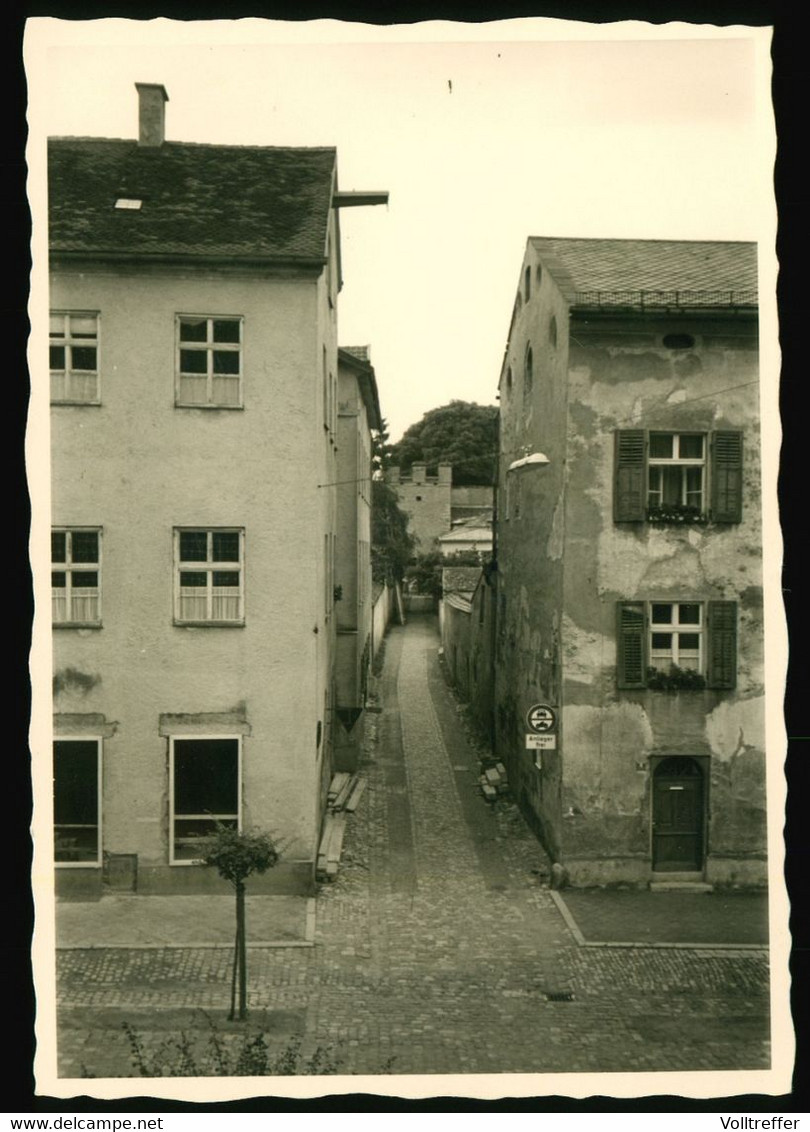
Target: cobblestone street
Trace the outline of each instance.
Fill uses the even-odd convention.
[[[368,717],[367,786],[358,810],[349,820],[340,874],[318,894],[314,948],[252,948],[249,960],[250,1026],[261,1029],[272,1052],[300,1039],[302,1058],[311,1058],[319,1046],[331,1072],[373,1074],[607,1072],[764,1069],[768,1067],[768,964],[764,951],[579,947],[545,886],[546,858],[513,806],[490,808],[477,791],[478,754],[440,671],[435,618],[416,618],[390,631],[380,688],[383,712]],[[74,950],[59,953],[59,1072],[62,1077],[137,1075],[121,1023],[128,1019],[153,1047],[169,1033],[199,1027],[196,1009],[224,1019],[230,989],[230,948],[164,948],[155,950]]]

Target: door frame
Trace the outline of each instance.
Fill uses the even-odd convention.
[[[711,755],[671,751],[650,756],[649,777],[649,850],[650,872],[656,876],[665,876],[665,870],[654,870],[654,837],[655,778],[659,767],[670,759],[679,758],[688,758],[695,762],[700,770],[703,784],[702,791],[702,809],[701,828],[702,848],[701,863],[698,869],[689,871],[705,873],[709,852],[710,785]]]

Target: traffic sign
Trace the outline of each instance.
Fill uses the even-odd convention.
[[[537,734],[548,734],[556,731],[557,723],[557,717],[555,709],[546,704],[536,704],[530,708],[527,714],[527,725],[529,730]]]
[[[556,734],[548,734],[542,735],[534,733],[526,733],[526,749],[531,749],[538,750],[542,749],[549,750],[556,750]]]

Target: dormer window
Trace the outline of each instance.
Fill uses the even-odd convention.
[[[141,209],[143,203],[142,199],[121,197],[116,199],[114,207],[120,210],[131,210],[136,211]]]

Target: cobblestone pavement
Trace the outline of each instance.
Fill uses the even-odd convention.
[[[271,1062],[299,1046],[298,1073],[312,1066],[326,1072],[375,1074],[605,1072],[759,1069],[768,1068],[768,970],[764,953],[699,953],[682,949],[589,949],[577,947],[544,884],[545,858],[513,805],[488,806],[477,792],[478,749],[440,672],[435,618],[416,618],[389,633],[380,691],[385,710],[369,717],[365,795],[348,825],[340,875],[318,895],[315,948],[254,950],[249,957],[250,1024],[240,1036],[262,1034]],[[230,950],[190,949],[70,951],[59,954],[60,1076],[120,1077],[138,1074],[121,1021],[135,1025],[153,1072],[177,1063],[164,1055],[167,1038],[208,1026],[195,1010],[223,1020],[229,992]]]

